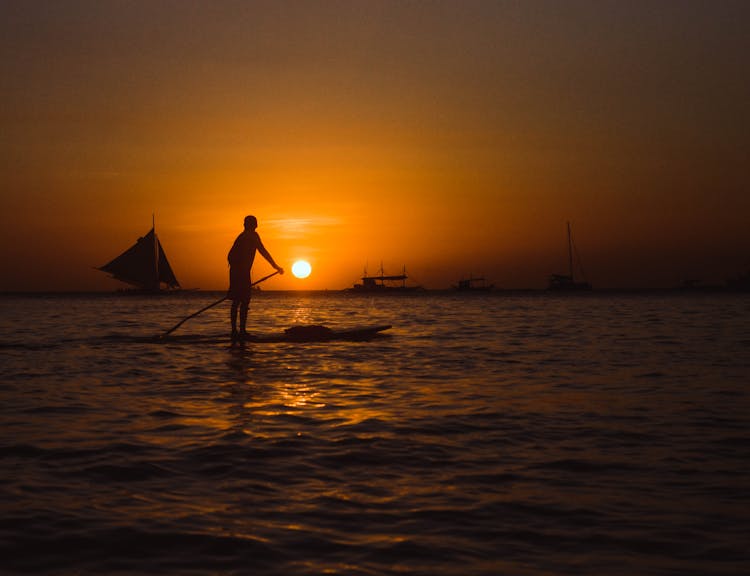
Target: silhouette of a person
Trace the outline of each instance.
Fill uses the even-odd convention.
[[[232,340],[244,339],[246,335],[246,324],[252,289],[250,275],[256,252],[257,251],[281,274],[285,273],[283,268],[277,265],[270,254],[264,246],[259,235],[256,231],[257,225],[257,219],[249,214],[244,220],[244,231],[239,234],[228,254],[229,272],[229,288],[228,295],[232,301],[231,308],[231,320]],[[240,323],[238,332],[237,325],[238,310]]]

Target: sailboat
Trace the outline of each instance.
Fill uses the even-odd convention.
[[[574,247],[572,239],[570,222],[567,222],[568,251],[569,269],[569,275],[555,274],[551,275],[549,282],[549,289],[556,291],[587,291],[593,288],[585,279],[582,281],[577,281],[574,277],[573,255]],[[579,260],[579,268],[580,266],[580,258]]]
[[[167,290],[179,289],[180,285],[177,280],[155,231],[155,226],[152,221],[152,229],[144,236],[139,238],[135,244],[111,261],[97,269],[110,274],[114,278],[133,286],[139,291],[154,293],[162,292],[162,285],[166,285]]]

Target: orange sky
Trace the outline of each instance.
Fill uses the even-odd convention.
[[[183,288],[226,289],[226,254],[246,214],[256,214],[267,249],[288,269],[296,258],[308,258],[314,269],[309,279],[275,278],[265,286],[276,289],[340,289],[352,284],[365,268],[395,273],[405,265],[413,280],[430,288],[446,288],[463,276],[482,274],[501,287],[545,287],[549,273],[566,271],[565,221],[570,220],[588,279],[597,287],[672,286],[690,278],[719,283],[750,268],[750,195],[747,188],[750,81],[746,72],[750,43],[750,5],[744,2],[512,2],[448,2],[324,1],[316,2],[3,2],[0,9],[2,79],[0,155],[0,290],[111,290],[121,285],[96,270],[148,231],[154,212],[160,237]],[[256,278],[272,270],[261,260]]]

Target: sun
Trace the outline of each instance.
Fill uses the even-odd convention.
[[[301,279],[306,278],[310,275],[311,271],[311,265],[307,261],[303,260],[297,260],[292,266],[292,272],[295,277]]]

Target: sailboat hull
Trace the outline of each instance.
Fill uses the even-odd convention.
[[[549,285],[549,289],[553,291],[589,291],[593,289],[588,282],[578,281],[574,281],[570,276],[558,275],[554,275],[550,278]]]

